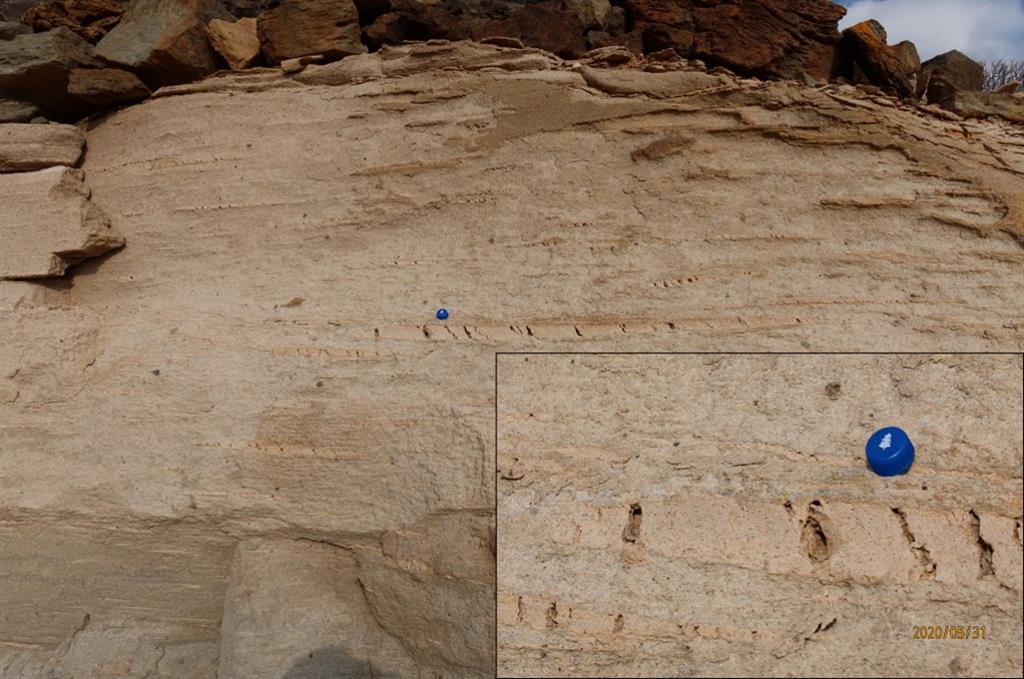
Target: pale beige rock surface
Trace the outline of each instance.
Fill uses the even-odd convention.
[[[243,18],[234,22],[217,19],[212,19],[207,26],[206,31],[212,47],[226,60],[232,69],[239,70],[251,67],[258,60],[260,53],[260,47],[255,18]]]
[[[1024,456],[1024,363],[1019,355],[744,356],[738,355],[504,355],[498,357],[498,651],[501,676],[737,676],[933,675],[1020,676],[1022,642],[1021,467]],[[865,466],[864,443],[873,431],[888,424],[904,427],[918,449],[914,464],[904,476],[878,477]],[[913,626],[986,626],[986,640],[914,640]]]
[[[0,223],[0,240],[4,245],[0,259],[0,279],[24,279],[57,277],[63,275],[68,267],[122,246],[125,240],[111,226],[103,210],[90,200],[90,191],[82,180],[83,171],[65,167],[57,166],[37,171],[0,174],[0,195],[4,196],[3,214]]]
[[[32,171],[58,165],[75,166],[82,155],[84,143],[84,135],[78,127],[71,125],[49,124],[10,123],[0,125],[0,173]]]
[[[55,664],[86,677],[129,648],[143,648],[131,673],[205,677],[226,668],[224,611],[238,610],[235,544],[336,544],[340,564],[355,560],[373,622],[398,641],[421,677],[491,677],[494,667],[494,351],[513,349],[1020,350],[1024,345],[1020,183],[1024,148],[1017,129],[999,123],[946,121],[853,92],[733,79],[673,97],[658,74],[629,74],[633,95],[614,95],[587,83],[572,65],[537,51],[433,43],[309,66],[292,78],[266,68],[161,90],[150,100],[96,120],[87,132],[86,177],[93,199],[128,245],[113,255],[81,264],[62,282],[0,282],[0,503],[13,548],[37,557],[2,561],[0,599],[34,621],[0,616],[0,666],[13,676],[36,676]],[[67,548],[51,530],[78,531],[99,547],[92,578],[54,555]],[[115,593],[98,581],[104,561],[115,562],[143,586]],[[401,654],[342,645],[333,655],[379,665]],[[180,553],[204,565],[182,575],[162,569]],[[339,579],[338,602],[355,600],[350,579]],[[452,310],[446,324],[433,319],[439,305]],[[282,662],[268,645],[267,667]],[[317,653],[312,638],[297,653]]]

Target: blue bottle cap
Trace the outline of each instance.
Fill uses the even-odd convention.
[[[875,473],[881,476],[891,476],[903,474],[910,468],[914,460],[914,447],[906,433],[898,427],[886,427],[880,429],[870,436],[865,447],[868,464]]]
[[[437,320],[445,320],[449,317],[449,313],[447,309],[442,307],[437,310],[436,315]]]

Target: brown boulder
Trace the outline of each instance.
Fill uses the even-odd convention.
[[[685,56],[698,57],[713,65],[722,65],[743,73],[770,77],[799,78],[805,75],[824,80],[830,75],[835,47],[840,38],[837,26],[846,9],[828,0],[627,0],[626,5],[632,16],[635,27],[641,32],[644,52],[673,48]]]
[[[102,64],[94,58],[91,45],[67,28],[61,27],[44,32],[17,36],[12,40],[0,42],[0,94],[6,98],[16,99],[36,104],[60,120],[72,120],[88,112],[89,106],[66,90],[71,69],[82,67],[97,67]]]
[[[939,77],[957,90],[966,91],[979,91],[983,89],[985,76],[983,65],[971,59],[956,49],[926,60],[920,67],[918,81],[918,95],[923,94],[928,90],[930,80],[935,77]]]
[[[284,0],[279,7],[264,13],[258,19],[258,34],[262,50],[269,63],[277,65],[282,60],[314,54],[322,54],[330,61],[367,51],[360,38],[359,18],[355,4],[350,0]]]
[[[225,21],[220,19],[212,19],[207,26],[207,34],[212,46],[228,63],[233,70],[239,70],[248,68],[256,64],[260,55],[260,44],[257,32],[256,18],[243,18],[236,22]]]
[[[577,16],[584,29],[591,30],[605,30],[612,19],[612,7],[609,0],[566,0],[566,4]]]
[[[124,67],[138,74],[151,88],[197,80],[217,70],[218,62],[206,36],[205,27],[212,18],[231,19],[218,0],[132,0],[120,23],[103,38],[96,47],[96,55],[112,64]]]
[[[69,77],[68,92],[89,103],[98,106],[107,106],[146,99],[150,94],[150,89],[136,76],[130,72],[118,69],[73,69]]]
[[[423,41],[431,39],[461,40],[471,37],[471,31],[463,17],[454,15],[442,7],[419,0],[394,0],[391,4],[391,11],[379,16],[366,28],[364,33],[369,45],[374,48],[387,44],[393,45],[408,41]]]
[[[916,94],[917,74],[920,63],[916,48],[911,42],[905,41],[895,46],[888,46],[885,29],[877,21],[869,20],[857,24],[844,31],[841,43],[837,51],[834,75],[845,77],[856,83],[876,86],[902,97],[912,97]]]
[[[518,11],[506,18],[484,21],[473,28],[473,38],[489,36],[506,36],[520,39],[526,46],[540,48],[566,58],[579,58],[586,52],[587,48],[584,38],[585,30],[577,14],[570,8],[563,7],[561,2],[545,1],[525,5]]]
[[[22,17],[22,21],[38,31],[42,31],[63,26],[68,28],[94,44],[119,22],[128,4],[128,0],[46,0],[29,8]]]

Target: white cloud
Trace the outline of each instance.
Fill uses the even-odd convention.
[[[1024,59],[1024,0],[845,0],[849,12],[840,23],[840,30],[867,19],[876,19],[886,28],[890,45],[906,39],[914,42],[923,60],[956,48],[979,62],[997,59]]]

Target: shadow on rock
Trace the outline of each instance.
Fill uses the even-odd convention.
[[[370,660],[356,658],[350,655],[343,649],[337,646],[327,646],[311,652],[304,658],[293,665],[281,679],[397,679],[397,675],[385,673],[374,667]]]

